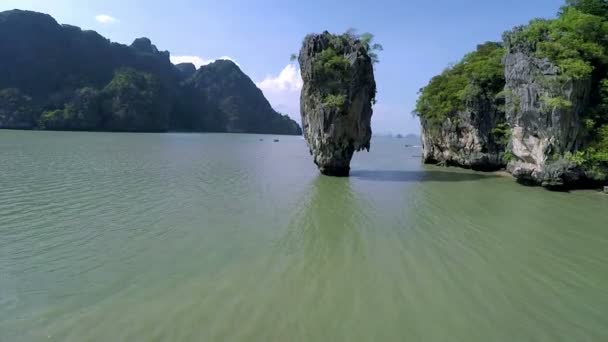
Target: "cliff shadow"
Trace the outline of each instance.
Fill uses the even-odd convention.
[[[499,175],[490,173],[472,172],[456,172],[445,170],[428,169],[430,170],[408,171],[410,170],[352,170],[349,177],[366,181],[387,182],[459,182],[476,181],[486,179],[499,178]]]

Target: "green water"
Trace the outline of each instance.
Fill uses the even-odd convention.
[[[371,153],[359,153],[353,161],[353,176],[347,179],[319,177],[301,137],[280,137],[280,143],[271,142],[275,136],[202,134],[127,134],[0,131],[0,341],[608,341],[608,196],[592,191],[557,193],[517,185],[512,179],[495,175],[420,166],[419,149],[405,148],[403,139],[374,139]]]

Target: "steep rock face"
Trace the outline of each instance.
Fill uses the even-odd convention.
[[[23,93],[32,97],[35,102],[45,104],[49,99],[64,95],[65,92],[88,86],[100,88],[108,84],[114,76],[114,72],[121,68],[130,68],[157,75],[167,87],[176,82],[177,78],[174,66],[170,63],[168,51],[160,51],[146,38],[137,39],[129,46],[111,42],[94,31],[87,31],[71,25],[59,25],[50,15],[28,11],[13,10],[0,13],[0,88],[19,88]]]
[[[13,10],[0,13],[0,91],[4,89],[17,89],[20,96],[28,98],[32,111],[19,111],[11,110],[11,104],[20,101],[18,96],[8,101],[0,101],[0,111],[11,112],[12,120],[0,120],[0,128],[42,129],[92,130],[161,131],[166,130],[166,122],[157,122],[157,125],[141,125],[137,122],[123,120],[121,125],[107,126],[107,122],[113,121],[116,112],[104,110],[112,106],[96,106],[102,99],[87,101],[90,105],[84,105],[80,102],[83,91],[101,96],[103,90],[121,70],[132,69],[158,79],[166,93],[172,93],[178,82],[178,77],[175,67],[171,64],[168,52],[161,52],[146,38],[136,39],[131,46],[111,42],[94,31],[87,31],[71,25],[60,25],[49,15],[28,11]],[[163,106],[166,111],[163,116],[167,117],[170,113],[171,107]],[[130,107],[139,106],[143,103],[129,103]],[[123,102],[129,99],[122,97]]]
[[[253,133],[299,135],[303,134],[298,124],[286,115],[281,115],[274,110],[264,96],[262,92],[248,76],[233,62],[229,60],[219,60],[207,65],[203,66],[190,78],[182,84],[182,95],[180,101],[180,113],[176,118],[178,123],[198,130],[240,133],[246,132]]]
[[[503,158],[508,137],[509,131],[505,121],[503,89],[505,84],[502,60],[504,49],[501,43],[487,42],[477,46],[476,50],[464,56],[462,60],[446,69],[440,74],[432,78],[428,84],[421,89],[416,105],[415,113],[419,116],[422,129],[423,161],[428,164],[436,164],[469,168],[486,171],[501,169],[506,165]]]
[[[580,117],[587,105],[591,83],[589,79],[575,81],[559,79],[559,69],[548,60],[537,58],[529,46],[514,45],[509,44],[509,36],[506,34],[507,52],[504,58],[506,85],[506,102],[507,120],[512,129],[511,142],[512,159],[508,165],[508,169],[518,180],[549,186],[560,186],[575,183],[584,178],[584,172],[563,157],[566,153],[575,153],[580,146],[582,129]]]
[[[325,32],[318,35],[310,35],[305,38],[299,56],[299,62],[304,83],[301,95],[301,113],[304,135],[315,163],[323,174],[337,176],[348,176],[350,169],[350,162],[355,151],[370,148],[372,107],[376,92],[373,66],[365,45],[358,40],[347,35],[338,36]]]
[[[423,161],[428,164],[436,164],[465,167],[477,170],[488,171],[500,169],[505,166],[503,159],[504,145],[499,142],[493,131],[498,125],[504,122],[504,113],[491,101],[484,99],[478,99],[478,104],[471,109],[459,112],[452,116],[445,119],[438,127],[421,118],[422,133]]]
[[[129,46],[112,42],[93,31],[87,31],[71,25],[60,25],[49,15],[29,11],[13,10],[0,13],[0,128],[71,130],[148,131],[161,132],[169,130],[192,131],[242,132],[284,134],[302,134],[298,124],[274,111],[254,83],[237,66],[220,62],[203,68],[197,72],[193,64],[172,65],[168,51],[161,51],[147,38],[138,38]]]

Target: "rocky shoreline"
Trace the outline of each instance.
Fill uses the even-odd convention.
[[[525,26],[517,27],[505,33],[502,42],[481,44],[476,51],[465,56],[462,61],[434,78],[421,91],[416,110],[422,124],[423,163],[460,167],[483,171],[505,170],[523,184],[538,185],[551,189],[602,188],[608,183],[608,110],[608,81],[604,72],[608,66],[600,57],[608,54],[608,46],[593,33],[585,32],[582,27],[608,24],[608,15],[591,14],[575,6],[565,6],[555,20],[536,20]],[[587,57],[585,49],[592,49],[599,57]],[[568,38],[573,35],[582,42],[579,47]]]

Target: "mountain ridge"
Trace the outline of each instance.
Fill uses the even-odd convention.
[[[61,25],[50,15],[32,11],[12,10],[0,12],[0,128],[67,130],[82,130],[152,132],[176,131],[261,133],[301,135],[301,129],[295,121],[275,111],[255,84],[237,65],[229,61],[220,61],[221,69],[216,62],[196,69],[193,65],[175,65],[170,62],[170,52],[159,50],[149,38],[137,38],[130,46],[110,41],[96,32],[65,24]]]

